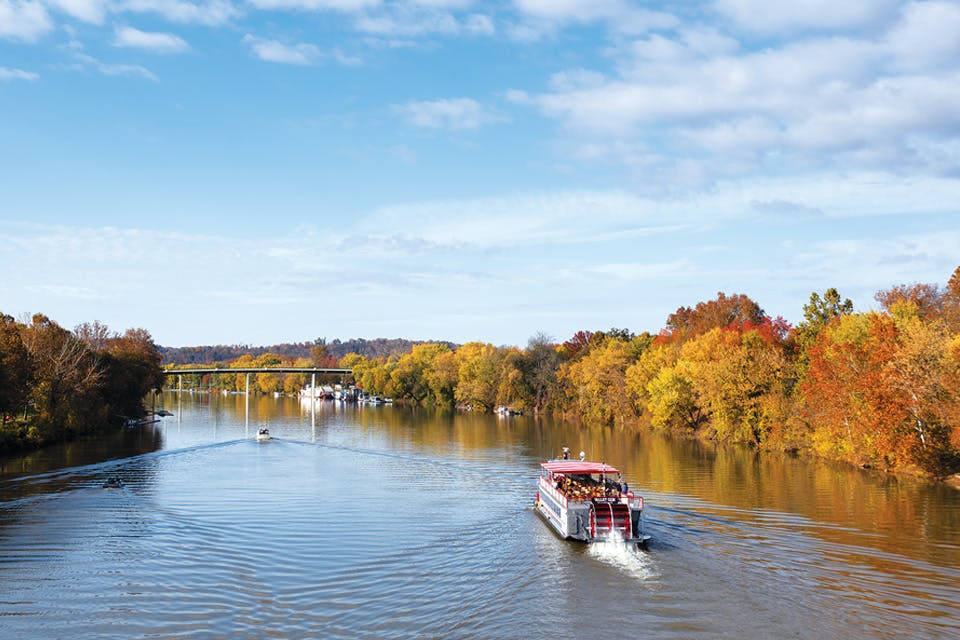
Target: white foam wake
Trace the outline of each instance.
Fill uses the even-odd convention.
[[[588,545],[588,554],[592,557],[617,568],[630,576],[639,580],[649,580],[656,577],[654,562],[649,554],[636,549],[635,543],[628,543],[624,541],[622,534],[618,531],[614,531],[606,540],[592,543]]]

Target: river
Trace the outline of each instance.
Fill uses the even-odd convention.
[[[515,416],[509,418],[389,406],[318,405],[314,412],[296,399],[167,393],[160,400],[174,415],[157,423],[2,461],[0,468],[0,638],[500,638],[641,637],[664,638],[960,638],[960,490],[815,461],[609,429],[591,429]],[[532,510],[540,461],[559,453],[564,445],[619,467],[632,488],[646,497],[646,530],[654,539],[647,553],[612,544],[582,545],[560,540]],[[252,437],[260,425],[269,427],[274,439],[258,444]],[[120,477],[122,488],[102,488],[110,477]]]

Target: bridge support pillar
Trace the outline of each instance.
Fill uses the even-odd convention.
[[[316,415],[316,397],[315,393],[316,385],[316,373],[311,373],[311,398],[310,402],[311,410],[311,424],[315,437]]]

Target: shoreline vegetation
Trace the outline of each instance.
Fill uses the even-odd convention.
[[[719,293],[715,299],[675,311],[658,334],[634,334],[625,329],[580,331],[561,344],[544,335],[533,336],[524,349],[474,342],[457,346],[438,342],[413,344],[408,350],[372,357],[353,353],[340,356],[318,339],[308,357],[291,358],[268,352],[210,364],[222,367],[315,366],[352,368],[357,383],[365,392],[412,404],[447,406],[486,412],[505,406],[516,412],[629,429],[651,429],[722,443],[746,445],[759,450],[811,455],[882,471],[922,475],[957,484],[960,467],[960,266],[944,288],[930,284],[898,285],[875,294],[882,310],[857,313],[835,288],[811,295],[797,327],[767,314],[747,295]],[[250,378],[255,391],[295,393],[306,383],[305,375],[264,373]],[[244,375],[221,374],[194,380],[194,384],[243,391]]]
[[[145,416],[144,397],[163,386],[162,358],[149,333],[143,329],[129,329],[121,335],[112,332],[99,322],[85,323],[69,331],[41,313],[21,322],[10,316],[0,313],[0,453],[10,453],[75,439],[117,427]]]
[[[353,369],[355,382],[367,393],[390,397],[399,402],[492,412],[497,408],[625,429],[650,429],[727,444],[747,445],[757,450],[804,454],[887,472],[922,475],[957,485],[960,480],[960,266],[944,288],[934,284],[901,284],[875,294],[881,310],[855,313],[852,303],[833,288],[811,295],[797,327],[768,314],[746,295],[718,293],[717,298],[670,313],[661,332],[635,334],[626,329],[579,331],[563,343],[538,333],[523,348],[495,346],[487,343],[412,342],[399,340],[300,343],[284,346],[283,355],[259,347],[231,360],[199,363],[197,353],[235,353],[240,347],[195,347],[178,350],[190,359],[178,362],[176,349],[159,349],[178,367],[340,367]],[[7,361],[17,362],[16,340],[6,336],[19,333],[27,361],[38,362],[35,334],[50,331],[64,344],[81,343],[101,366],[100,386],[106,388],[122,379],[128,383],[122,404],[116,395],[103,395],[99,405],[53,411],[43,366],[18,401],[8,399],[6,378],[0,377],[0,409],[8,413],[31,402],[34,425],[57,437],[72,434],[72,425],[89,423],[81,412],[134,417],[133,394],[141,412],[144,394],[161,386],[160,353],[143,329],[112,336],[100,324],[81,325],[72,335],[40,315],[28,324],[5,319],[0,336],[0,376],[8,375]],[[308,381],[303,374],[259,373],[251,378],[253,392],[296,394]],[[184,384],[242,391],[246,380],[242,373],[187,377]],[[69,393],[85,389],[77,374]],[[342,351],[361,343],[366,354]],[[6,440],[8,425],[4,422],[0,445]]]

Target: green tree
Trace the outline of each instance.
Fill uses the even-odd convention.
[[[853,314],[853,304],[848,298],[843,300],[835,287],[827,288],[822,298],[816,291],[812,293],[808,303],[803,306],[803,320],[794,330],[794,339],[798,348],[797,359],[797,366],[798,374],[801,378],[806,373],[809,363],[808,351],[816,342],[821,333],[833,319]]]

